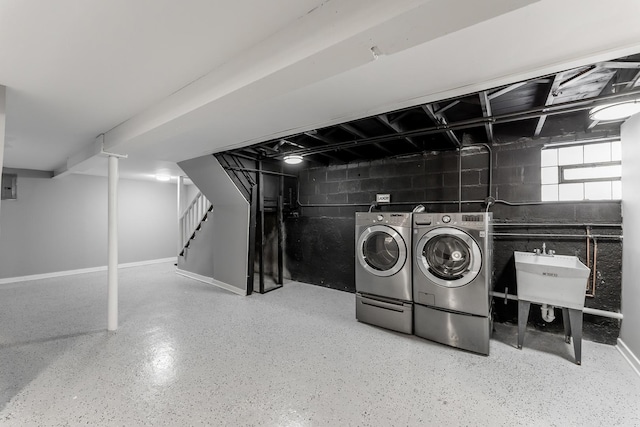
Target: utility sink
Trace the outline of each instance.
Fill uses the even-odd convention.
[[[521,300],[579,310],[583,310],[584,306],[587,281],[591,270],[586,266],[575,256],[556,255],[547,255],[514,251],[518,292],[518,299]]]

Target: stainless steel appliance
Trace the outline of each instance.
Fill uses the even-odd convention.
[[[355,277],[356,283],[356,317],[359,321],[410,334],[413,327],[412,280],[411,271],[412,267],[411,256],[411,213],[385,213],[356,213],[356,225],[355,229],[356,247]]]
[[[491,213],[414,213],[413,218],[413,292],[415,307],[414,331],[416,335],[438,342],[478,353],[489,355],[489,343],[492,326],[491,320],[492,258]]]

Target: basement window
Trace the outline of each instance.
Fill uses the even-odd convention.
[[[621,141],[612,141],[611,142],[593,143],[556,147],[542,148],[541,153],[541,201],[547,201],[615,200],[621,199]]]

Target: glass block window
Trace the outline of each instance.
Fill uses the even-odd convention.
[[[541,193],[542,201],[614,200],[621,198],[621,141],[616,141],[608,142],[545,148],[541,149]]]

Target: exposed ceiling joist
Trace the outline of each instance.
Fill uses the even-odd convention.
[[[388,121],[392,124],[394,124],[398,122],[402,119],[410,114],[411,114],[412,111],[411,110],[407,110],[392,119],[393,120]]]
[[[455,100],[444,106],[438,109],[435,113],[439,115],[440,115],[444,114],[447,110],[460,103],[462,101],[458,100]]]
[[[337,144],[335,143],[339,142],[332,138],[325,136],[321,135],[319,132],[315,131],[311,132],[305,132],[304,135],[305,135],[312,138],[327,144]],[[344,149],[343,151],[349,152],[351,154],[357,157],[360,155],[354,151],[350,149]]]
[[[401,133],[405,130],[397,123],[391,123],[388,118],[386,114],[382,114],[377,116],[376,116],[378,120],[384,124],[389,128],[397,133]],[[409,137],[402,138],[412,145],[417,149],[419,149],[419,145],[415,142],[413,138]]]
[[[640,79],[640,71],[638,71],[635,75],[633,79],[630,81],[629,81],[625,87],[625,89],[630,90],[634,88],[638,83],[638,82]]]
[[[640,90],[632,88],[640,81],[640,70],[622,69],[615,71],[600,67],[598,62],[590,66],[583,66],[533,79],[481,90],[471,94],[359,118],[349,122],[302,132],[288,138],[305,146],[287,152],[307,156],[312,160],[318,155],[333,154],[341,163],[413,154],[419,151],[434,151],[459,149],[462,141],[456,136],[465,131],[465,141],[478,142],[508,141],[519,136],[532,137],[529,126],[504,126],[511,123],[526,121],[535,122],[535,137],[541,136],[544,127],[546,136],[565,135],[573,132],[582,133],[598,126],[605,132],[616,132],[616,126],[612,121],[596,122],[589,120],[585,112],[592,108],[614,102],[622,102],[633,99],[640,94]],[[280,159],[283,155],[282,149],[264,153],[264,149],[259,148],[266,159]],[[282,138],[278,138],[260,144],[273,148]],[[410,141],[414,144],[396,143],[401,140]],[[640,58],[639,54],[624,59]]]
[[[359,138],[363,139],[367,138],[367,135],[350,125],[345,123],[346,124],[340,124],[337,126],[346,131]],[[376,147],[387,154],[392,154],[392,151],[386,148],[380,144],[374,144],[375,148]]]
[[[598,66],[605,68],[620,69],[640,69],[640,62],[635,62],[615,61],[607,61],[609,62],[604,62],[598,63]]]
[[[360,138],[366,138],[367,136],[362,132],[357,129],[351,125],[344,123],[345,124],[340,124],[337,126],[352,134]]]
[[[306,150],[293,150],[294,154],[308,155],[354,147],[361,147],[377,143],[396,140],[398,136],[418,136],[431,135],[456,130],[462,130],[482,126],[489,119],[496,124],[502,124],[537,118],[541,116],[552,116],[583,111],[616,100],[632,99],[632,97],[640,95],[640,91],[631,91],[626,93],[606,95],[601,97],[568,101],[549,106],[538,107],[511,113],[506,113],[486,118],[475,118],[452,123],[445,126],[438,124],[434,126],[404,132],[400,134],[390,134],[375,136],[360,140],[342,142],[331,146],[310,148]],[[420,108],[431,107],[429,104]]]
[[[553,92],[553,96],[558,96],[562,88],[566,87],[571,84],[575,84],[578,81],[588,76],[599,69],[598,65],[592,65],[581,71],[569,78],[559,83]]]
[[[526,81],[522,82],[518,82],[498,90],[488,95],[488,99],[489,101],[510,92],[523,86],[527,84],[529,82]]]
[[[482,109],[483,117],[487,118],[492,116],[491,106],[489,98],[486,91],[479,92],[480,104]],[[485,130],[487,135],[487,139],[489,143],[493,142],[494,138],[493,127],[492,122],[488,121],[485,124]]]
[[[561,82],[562,77],[562,73],[558,73],[554,78],[552,83],[549,89],[545,102],[545,106],[549,106],[553,104],[556,95],[553,95],[556,93],[557,89]],[[534,137],[538,137],[541,132],[547,117],[547,115],[543,115],[539,117],[534,133]]]
[[[448,123],[443,115],[439,113],[434,112],[432,105],[423,105],[422,108],[427,115],[436,125],[440,125],[447,126]],[[452,130],[446,130],[445,134],[452,144],[459,148],[461,145],[460,141]]]

